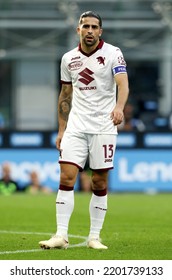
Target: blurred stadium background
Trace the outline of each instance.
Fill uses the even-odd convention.
[[[121,131],[118,137],[118,147],[115,159],[115,168],[110,174],[109,190],[113,192],[146,192],[151,193],[172,191],[172,123],[171,119],[172,107],[172,1],[134,0],[84,0],[71,1],[67,0],[0,0],[0,178],[1,176],[1,164],[5,161],[11,162],[13,178],[18,181],[22,188],[28,180],[28,173],[34,169],[39,172],[42,182],[50,186],[53,190],[57,189],[59,177],[58,153],[55,147],[55,139],[57,132],[57,101],[59,89],[59,67],[61,56],[79,42],[75,30],[79,15],[86,10],[94,10],[102,16],[104,32],[102,36],[104,40],[121,48],[127,61],[130,86],[130,100],[134,104],[135,116],[143,121],[146,127],[145,131]]]

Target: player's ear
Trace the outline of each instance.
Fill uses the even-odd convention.
[[[79,25],[76,29],[77,34],[79,35],[80,34],[80,30]]]
[[[100,31],[99,36],[100,38],[103,32],[103,29],[101,27]]]

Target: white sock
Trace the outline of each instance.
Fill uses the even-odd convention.
[[[92,197],[91,197],[89,209],[90,213],[90,220],[91,224],[90,227],[89,239],[94,238],[99,238],[100,232],[102,228],[106,213],[107,209],[107,195],[103,196],[97,196],[94,194],[92,194]]]
[[[57,195],[56,204],[56,214],[57,230],[56,235],[58,235],[63,236],[68,242],[68,227],[70,218],[74,208],[74,190],[67,191],[61,190],[59,190]]]

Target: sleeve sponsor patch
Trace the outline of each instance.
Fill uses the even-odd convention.
[[[112,69],[113,71],[113,73],[114,75],[118,73],[126,73],[127,71],[126,70],[126,66],[122,65],[118,65],[120,66],[117,66]]]

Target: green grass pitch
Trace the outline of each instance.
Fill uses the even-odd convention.
[[[70,221],[69,234],[70,247],[66,250],[41,250],[38,245],[39,241],[50,237],[56,230],[55,204],[56,194],[46,195],[35,195],[17,194],[10,196],[0,196],[0,208],[1,212],[0,219],[0,260],[103,260],[172,260],[172,194],[158,194],[154,195],[138,194],[109,194],[108,201],[108,210],[101,236],[103,242],[109,247],[108,250],[95,250],[87,248],[85,244],[89,229],[89,214],[88,210],[90,197],[90,194],[82,193],[75,193],[75,208]]]

